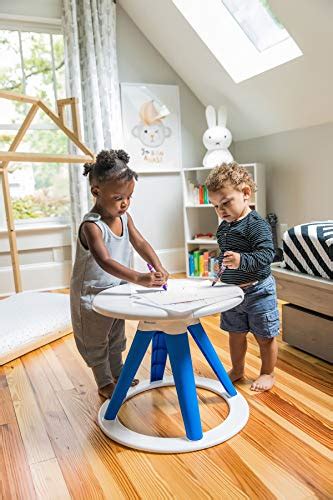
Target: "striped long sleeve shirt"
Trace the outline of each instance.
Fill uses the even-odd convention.
[[[226,269],[223,273],[221,277],[222,282],[236,285],[266,279],[271,273],[270,263],[272,263],[275,253],[270,225],[254,210],[241,220],[230,222],[222,221],[217,230],[217,241],[221,252],[219,258],[219,266],[223,258],[224,252],[229,251],[240,253],[240,264],[238,269]]]

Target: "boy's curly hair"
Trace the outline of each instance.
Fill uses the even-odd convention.
[[[224,187],[228,183],[232,185],[235,189],[241,191],[244,186],[249,186],[253,193],[256,189],[256,185],[252,177],[246,168],[241,166],[236,162],[228,163],[223,163],[219,166],[215,167],[208,176],[205,183],[208,191],[215,192]]]
[[[123,150],[103,150],[99,152],[94,163],[85,163],[83,175],[88,176],[90,185],[93,180],[100,182],[104,182],[110,180],[111,178],[118,181],[128,181],[133,179],[138,180],[138,174],[128,167],[129,155]]]

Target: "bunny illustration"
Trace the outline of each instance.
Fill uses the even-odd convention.
[[[233,161],[233,157],[228,149],[232,141],[232,136],[230,131],[226,128],[227,114],[226,108],[222,106],[219,107],[218,112],[218,119],[216,124],[216,113],[214,108],[212,105],[208,105],[206,109],[206,116],[208,128],[203,136],[203,142],[207,150],[203,160],[203,166],[208,168],[217,166],[223,163],[229,163]]]

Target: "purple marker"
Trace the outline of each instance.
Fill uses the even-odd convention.
[[[155,270],[153,266],[151,264],[147,263],[147,268],[148,266],[149,271],[154,272],[155,272]],[[167,284],[165,284],[161,287],[166,291],[167,291]]]

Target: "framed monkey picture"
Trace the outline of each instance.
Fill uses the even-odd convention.
[[[131,167],[138,172],[151,172],[172,171],[181,170],[181,143],[180,120],[179,89],[176,85],[121,83],[121,93],[122,119],[125,149],[130,156]]]

